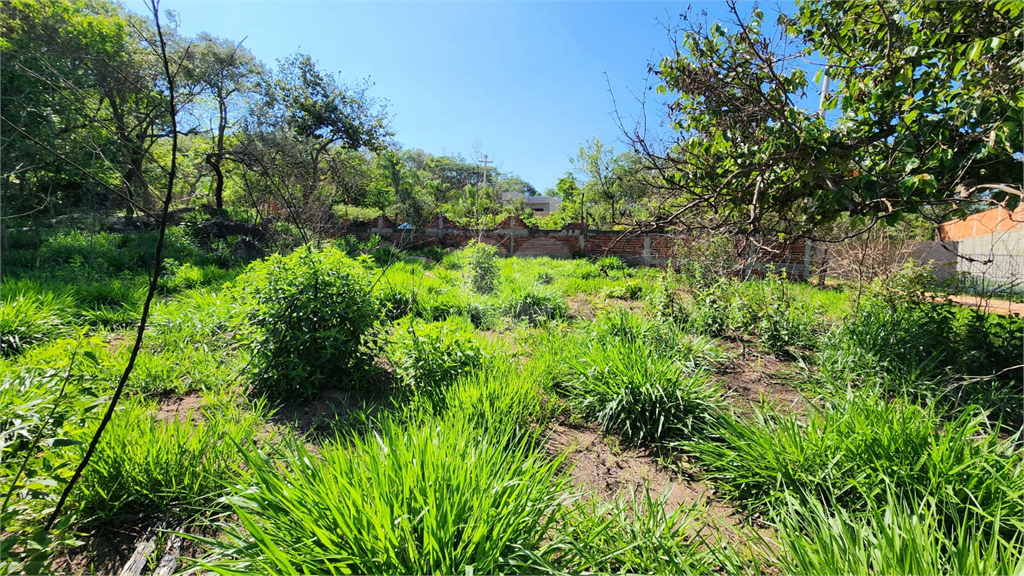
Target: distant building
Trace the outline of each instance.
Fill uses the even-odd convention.
[[[531,209],[536,217],[545,217],[558,210],[561,202],[561,198],[548,196],[527,196],[520,193],[504,193],[501,198],[505,201],[523,200],[527,207]]]

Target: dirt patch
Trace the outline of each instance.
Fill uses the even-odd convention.
[[[592,427],[576,428],[560,423],[551,428],[544,448],[552,455],[568,452],[565,467],[571,466],[570,480],[574,487],[585,495],[610,501],[618,495],[629,494],[642,499],[646,486],[654,498],[668,493],[665,506],[668,513],[682,506],[690,507],[698,505],[706,506],[709,526],[723,529],[721,533],[734,541],[739,538],[741,516],[733,509],[713,497],[714,491],[709,485],[692,479],[684,472],[691,465],[682,457],[678,457],[679,470],[674,470],[660,461],[651,449],[621,449],[608,443],[608,438],[597,429]]]
[[[741,413],[752,413],[763,399],[773,403],[781,412],[794,412],[805,414],[808,410],[807,402],[796,388],[779,381],[779,376],[790,368],[789,363],[781,361],[772,355],[762,353],[742,342],[726,344],[726,348],[736,353],[736,359],[719,374],[725,389],[729,392],[734,403]]]
[[[280,405],[270,419],[273,424],[281,426],[289,426],[299,433],[316,438],[332,437],[333,433],[348,425],[353,419],[365,415],[369,417],[377,413],[388,405],[389,397],[381,390],[354,391],[337,389],[327,389],[314,401],[289,401]]]
[[[51,569],[53,574],[118,574],[131,557],[135,549],[135,545],[145,536],[148,530],[157,526],[157,520],[136,518],[116,524],[105,524],[98,527],[90,534],[80,538],[83,544],[77,547],[60,551],[53,556]],[[183,538],[178,555],[183,563],[185,559],[199,557],[207,551],[199,542]],[[183,528],[182,532],[208,537],[215,537],[219,532],[213,527],[196,527]],[[158,537],[153,562],[159,561],[165,550],[162,544],[164,537]],[[152,573],[151,569],[145,569],[144,574]],[[184,567],[179,562],[179,571]]]
[[[585,320],[592,320],[600,313],[614,308],[625,309],[635,313],[642,313],[646,310],[643,301],[614,298],[609,298],[599,295],[578,294],[567,299],[567,303],[570,317]]]
[[[977,309],[984,312],[1007,316],[1009,315],[1024,316],[1024,303],[1017,303],[1005,300],[985,298],[963,295],[949,296],[944,298],[929,295],[939,302],[947,302],[966,307]]]
[[[168,422],[177,421],[184,422],[188,421],[195,422],[200,422],[204,418],[201,410],[204,400],[201,393],[195,392],[184,396],[174,395],[163,397],[159,400],[159,405],[156,415],[157,420],[161,422]]]

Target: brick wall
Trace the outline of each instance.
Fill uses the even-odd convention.
[[[424,228],[400,230],[394,222],[383,215],[372,221],[339,223],[336,235],[353,235],[364,241],[375,234],[393,245],[408,248],[435,246],[447,248],[461,248],[472,239],[495,246],[503,256],[568,258],[582,254],[594,257],[615,256],[630,264],[641,265],[664,265],[674,252],[676,238],[667,234],[639,234],[631,232],[583,229],[577,224],[569,224],[558,230],[546,230],[529,226],[518,217],[511,216],[492,229],[476,229],[455,225],[439,214]],[[791,278],[806,278],[808,252],[803,241],[792,244],[752,252],[754,260],[750,273],[758,276],[771,266],[776,269],[786,267]]]
[[[1003,208],[998,208],[975,214],[962,219],[953,220],[939,225],[939,231],[940,239],[946,241],[953,241],[978,236],[1017,229],[1024,229],[1024,203],[1021,203],[1013,213]]]

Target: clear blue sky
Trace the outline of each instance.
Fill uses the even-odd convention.
[[[385,101],[397,139],[405,148],[418,148],[434,154],[461,154],[474,161],[476,152],[490,155],[498,169],[517,174],[543,192],[571,167],[569,160],[586,140],[596,136],[619,151],[626,149],[613,117],[609,81],[621,112],[629,119],[640,110],[635,98],[643,93],[649,60],[657,61],[670,47],[662,23],[685,11],[688,3],[613,3],[609,2],[515,3],[468,2],[452,3],[258,2],[164,0],[162,7],[179,13],[181,34],[192,35],[202,31],[233,40],[243,40],[256,57],[273,66],[277,59],[299,51],[311,54],[324,70],[338,72],[342,82],[368,78],[374,84],[369,94]],[[725,11],[724,2],[693,3],[695,9],[706,9],[712,17]],[[144,14],[145,6],[137,0],[125,0],[128,8]]]

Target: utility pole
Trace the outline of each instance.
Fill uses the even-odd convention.
[[[481,163],[484,165],[483,174],[483,186],[486,187],[487,183],[487,165],[493,163],[493,161],[490,161],[488,155],[484,154],[484,159]]]
[[[825,112],[824,107],[828,97],[830,80],[827,70],[823,76],[818,114],[820,118],[825,119]]]

